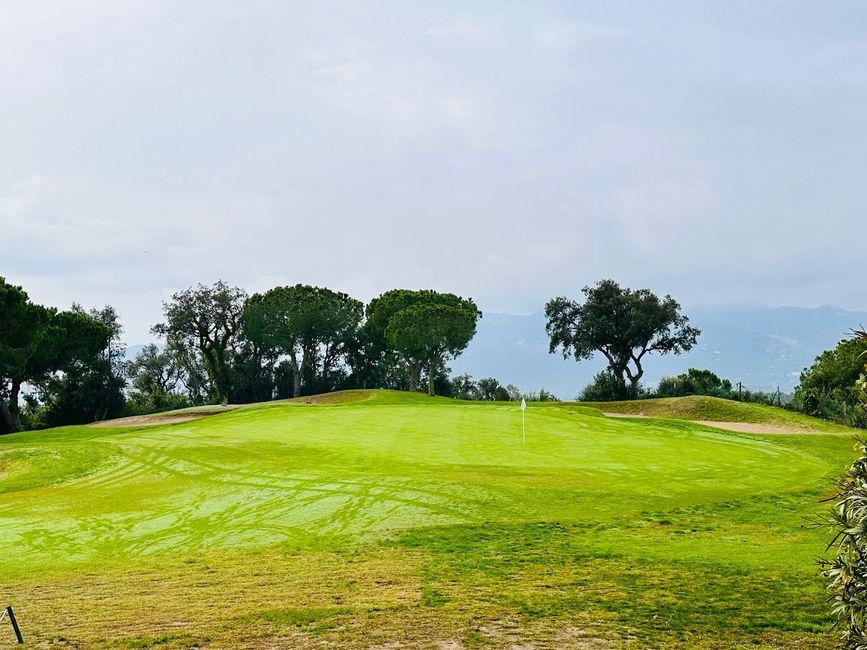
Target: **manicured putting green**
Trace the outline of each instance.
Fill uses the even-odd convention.
[[[520,413],[514,404],[471,404],[386,393],[377,399],[327,406],[299,404],[269,405],[176,425],[116,431],[77,428],[5,438],[1,447],[7,468],[0,503],[0,548],[17,553],[19,565],[32,566],[170,551],[260,545],[326,535],[360,536],[409,527],[516,519],[594,521],[613,506],[627,509],[639,494],[643,510],[796,489],[814,483],[826,470],[825,464],[804,451],[778,446],[766,440],[734,436],[695,427],[654,424],[642,425],[606,418],[579,407],[527,409],[527,445],[521,444]]]

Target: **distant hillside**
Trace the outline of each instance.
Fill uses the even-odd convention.
[[[797,385],[800,372],[820,353],[835,346],[852,327],[867,324],[867,312],[854,312],[833,307],[805,308],[784,307],[773,309],[685,309],[686,313],[702,331],[698,345],[686,355],[651,357],[646,364],[645,384],[654,385],[662,376],[677,374],[690,367],[707,368],[735,382],[740,381],[748,388],[771,391],[778,387],[788,393]],[[544,314],[518,315],[486,313],[480,322],[478,334],[465,353],[450,365],[455,373],[468,373],[476,378],[494,376],[504,383],[512,383],[525,390],[544,387],[564,399],[570,399],[606,365],[602,358],[580,363],[549,354]]]

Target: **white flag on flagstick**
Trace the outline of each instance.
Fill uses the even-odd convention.
[[[526,400],[522,397],[521,405],[522,417],[522,443],[525,447],[526,443],[525,433],[524,412],[526,409]]]
[[[524,398],[522,396],[521,406],[521,410],[524,411],[526,410],[526,402]]]

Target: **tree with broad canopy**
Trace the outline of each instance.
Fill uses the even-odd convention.
[[[287,355],[293,372],[293,395],[298,398],[302,393],[302,386],[307,387],[318,381],[323,388],[327,384],[329,377],[358,330],[363,316],[363,304],[344,293],[335,292],[326,288],[298,284],[294,286],[277,287],[262,294],[254,294],[246,303],[244,310],[244,329],[249,339],[263,348]]]
[[[603,279],[594,286],[582,288],[586,299],[580,303],[565,297],[552,298],[545,306],[546,330],[550,338],[549,353],[555,353],[559,347],[565,359],[572,355],[577,361],[591,358],[595,352],[601,353],[608,362],[608,367],[625,387],[628,378],[632,393],[637,391],[639,382],[644,373],[643,363],[645,355],[655,352],[661,354],[679,354],[692,348],[700,334],[698,329],[688,324],[688,318],[680,313],[680,305],[669,295],[661,299],[648,289],[630,290],[609,279]]]
[[[52,373],[71,369],[72,364],[94,360],[106,348],[111,336],[110,328],[87,314],[76,311],[62,312],[31,303],[27,294],[21,287],[9,284],[0,276],[0,433],[7,433],[21,430],[19,399],[23,383],[44,381]]]
[[[449,293],[441,293],[430,290],[417,291],[405,290],[393,290],[384,293],[369,304],[367,309],[368,331],[403,356],[407,366],[411,391],[418,390],[422,368],[427,370],[428,395],[435,395],[434,385],[437,372],[442,369],[445,359],[457,357],[466,347],[475,335],[477,322],[481,314],[474,302]]]

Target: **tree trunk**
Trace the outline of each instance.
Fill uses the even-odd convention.
[[[609,370],[614,374],[617,379],[618,387],[618,394],[617,399],[626,399],[628,396],[628,392],[625,374],[628,375],[628,369],[622,367],[616,367],[609,365]]]
[[[15,424],[8,407],[5,401],[0,400],[0,435],[11,433],[16,431]]]
[[[228,392],[227,379],[221,363],[221,359],[218,351],[211,349],[202,351],[209,379],[213,389],[214,395],[218,402],[225,403],[228,397]]]
[[[222,404],[227,404],[228,400],[228,383],[224,374],[224,373],[219,370],[215,374],[215,387],[218,401]]]
[[[20,380],[13,380],[11,388],[9,405],[0,399],[0,419],[3,419],[0,423],[0,433],[11,433],[21,431],[23,428],[20,421],[18,403],[21,384]]]
[[[302,358],[299,371],[299,381],[301,381],[308,395],[310,394],[311,384],[315,384],[315,359],[316,353],[315,348],[315,344],[308,344],[302,346]]]
[[[432,363],[429,369],[428,382],[428,396],[435,396],[434,381],[434,369]]]
[[[301,396],[301,372],[295,354],[290,355],[291,365],[293,372],[293,397],[297,398]]]
[[[637,390],[638,384],[643,375],[643,369],[641,365],[640,360],[633,357],[633,361],[636,365],[636,369],[635,373],[632,373],[627,366],[626,373],[630,381],[631,387],[633,394],[637,394]]]
[[[20,417],[19,400],[21,385],[22,383],[20,379],[12,379],[11,386],[9,404],[9,409],[13,419],[17,422],[19,428],[15,431],[20,431]]]
[[[430,359],[428,371],[428,396],[435,396],[435,373],[437,368],[439,364],[439,359],[435,356]]]
[[[331,354],[332,349],[330,345],[326,345],[324,354],[323,355],[323,360],[321,380],[322,389],[326,391],[328,375],[332,361]]]
[[[420,375],[420,364],[416,361],[409,361],[408,364],[409,378],[410,388],[410,392],[418,392],[418,387]]]

